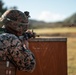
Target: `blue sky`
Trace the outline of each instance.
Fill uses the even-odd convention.
[[[3,1],[5,5],[3,6],[7,6],[9,8],[10,7],[17,6],[19,10],[23,11],[21,12],[28,11],[30,12],[30,16],[32,17],[30,17],[31,19],[42,20],[48,22],[52,22],[61,21],[70,16],[76,12],[76,7],[75,9],[76,5],[76,0],[3,0]]]

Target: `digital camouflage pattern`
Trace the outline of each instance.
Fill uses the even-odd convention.
[[[26,31],[29,24],[27,15],[24,13],[18,10],[8,10],[1,16],[0,21],[1,22],[5,25],[6,30],[10,32],[11,33],[16,34],[14,35],[19,35],[17,34],[21,35]]]
[[[25,71],[32,72],[34,69],[36,64],[34,55],[30,50],[26,50],[23,46],[21,42],[18,37],[17,38],[14,34],[5,33],[1,34],[0,35],[0,59],[5,60],[7,60],[8,57],[8,60],[12,62],[17,68],[17,69]]]

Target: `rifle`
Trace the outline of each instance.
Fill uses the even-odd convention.
[[[41,37],[38,35],[34,32],[33,33],[33,29],[31,32],[29,31],[24,32],[23,35],[26,40],[32,38]]]

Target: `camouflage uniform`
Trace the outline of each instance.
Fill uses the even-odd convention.
[[[34,54],[29,50],[24,48],[24,46],[22,42],[19,38],[19,36],[18,36],[11,31],[18,31],[16,32],[20,33],[19,29],[16,29],[20,26],[17,26],[21,23],[18,23],[23,21],[24,25],[26,22],[25,23],[26,18],[22,15],[22,17],[20,14],[24,14],[23,13],[19,11],[17,9],[16,12],[15,13],[13,12],[14,11],[16,10],[13,10],[11,11],[12,13],[11,14],[9,10],[8,12],[7,10],[8,13],[6,13],[3,15],[5,16],[0,19],[3,20],[4,24],[7,24],[5,26],[7,29],[6,28],[7,32],[5,33],[0,34],[0,59],[4,60],[8,60],[7,59],[14,64],[17,69],[24,71],[32,72],[34,70],[36,63]],[[12,15],[13,13],[15,14],[16,13],[16,15],[19,16],[21,16],[17,18],[16,16],[14,15],[14,16]],[[15,20],[12,19],[15,19],[15,17],[16,17],[16,20],[17,21],[17,22],[16,23]],[[17,15],[18,12],[20,13],[18,14]],[[19,20],[18,21],[17,20],[18,19]],[[15,24],[15,27],[14,25]]]
[[[2,60],[6,60],[8,58],[18,69],[26,71],[30,71],[34,69],[35,65],[35,59],[33,54],[30,50],[26,50],[23,46],[21,42],[18,38],[18,37],[15,36],[15,35],[7,33],[4,33],[0,35],[0,58],[1,56]]]

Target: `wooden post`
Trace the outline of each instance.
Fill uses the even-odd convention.
[[[36,70],[35,68],[34,72],[30,73],[21,71],[17,71],[16,74],[17,75],[67,75],[67,39],[65,38],[37,38],[28,42],[31,44],[29,44],[30,46],[30,51],[31,49],[34,54],[36,59]]]

